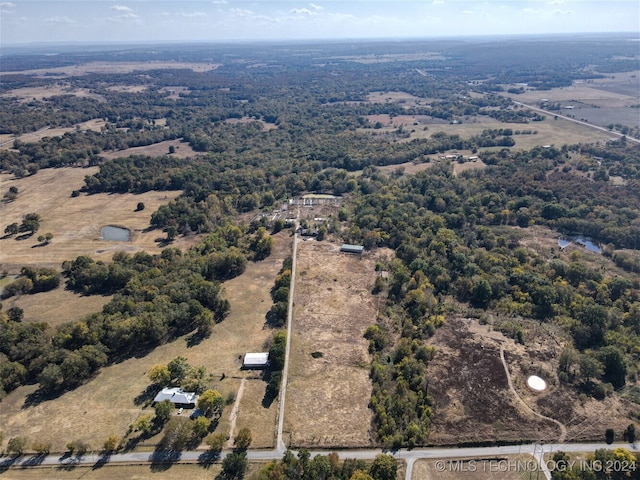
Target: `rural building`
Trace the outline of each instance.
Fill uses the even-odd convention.
[[[357,245],[343,244],[340,249],[340,251],[345,253],[362,254],[364,250],[364,246]]]
[[[160,402],[166,400],[168,400],[176,405],[183,406],[183,407],[192,408],[196,405],[199,395],[192,392],[185,392],[179,387],[165,387],[158,393],[154,399],[154,402]]]
[[[244,355],[242,369],[265,369],[268,365],[268,360],[269,352],[255,352],[253,353],[247,353]]]

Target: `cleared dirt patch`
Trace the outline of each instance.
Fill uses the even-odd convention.
[[[368,407],[372,388],[369,378],[369,365],[368,342],[362,337],[366,328],[376,322],[376,298],[369,293],[374,285],[376,256],[367,253],[363,257],[340,253],[338,245],[325,242],[308,241],[299,243],[293,321],[287,402],[284,423],[284,442],[296,446],[363,446],[371,444],[371,412]]]
[[[505,372],[500,359],[500,344],[504,345],[508,352],[517,347],[514,341],[505,338],[498,332],[493,332],[489,335],[470,328],[475,321],[452,317],[436,333],[428,343],[436,347],[435,357],[428,365],[429,388],[434,400],[435,414],[429,441],[434,444],[455,444],[461,440],[482,442],[501,440],[505,441],[534,440],[542,438],[555,438],[558,434],[556,425],[538,418],[523,410],[510,391]]]
[[[285,231],[276,236],[276,246],[272,255],[262,262],[249,264],[244,274],[224,284],[224,294],[231,304],[230,315],[222,322],[214,326],[211,337],[192,347],[188,347],[188,336],[159,347],[141,358],[132,358],[101,370],[93,380],[59,397],[34,406],[25,406],[25,397],[36,390],[35,386],[20,387],[3,399],[0,411],[0,422],[6,439],[19,435],[25,435],[32,441],[36,439],[52,442],[54,451],[63,451],[67,441],[81,439],[98,448],[110,434],[124,435],[129,425],[142,413],[152,413],[151,409],[144,410],[133,401],[150,385],[146,375],[152,366],[167,363],[181,354],[193,366],[204,366],[211,375],[210,386],[218,388],[224,397],[238,390],[241,376],[255,377],[254,373],[240,371],[241,355],[248,351],[260,351],[273,332],[265,326],[265,315],[271,306],[270,289],[284,259],[291,252],[291,239]],[[249,426],[253,434],[255,447],[273,447],[277,401],[267,410],[260,405],[267,384],[260,380],[248,380],[238,414],[237,427]],[[232,406],[225,407],[218,430],[228,431],[228,419]],[[151,445],[160,438],[153,438],[144,445]],[[222,372],[227,376],[221,381]]]
[[[100,153],[100,156],[107,159],[126,157],[133,155],[146,155],[154,157],[158,156],[167,155],[183,159],[199,155],[189,145],[188,143],[182,141],[182,139],[176,139],[172,140],[168,140],[145,146],[133,147],[127,149]],[[175,149],[175,153],[169,154],[169,149],[172,145]]]
[[[85,176],[98,172],[98,167],[45,169],[32,176],[17,179],[7,174],[0,174],[0,191],[5,192],[12,186],[18,187],[19,192],[16,201],[0,204],[1,229],[14,222],[20,223],[26,213],[37,212],[42,218],[40,229],[36,235],[22,239],[16,237],[0,239],[0,265],[11,273],[18,273],[21,265],[45,265],[58,268],[62,261],[72,259],[82,254],[109,260],[114,252],[120,250],[133,252],[145,250],[155,254],[161,251],[154,239],[163,236],[158,230],[146,231],[152,213],[161,205],[169,202],[179,195],[178,191],[158,192],[148,192],[140,195],[128,194],[109,194],[81,195],[72,199],[71,192],[82,187]],[[128,243],[100,240],[100,228],[105,225],[119,225],[131,230],[132,238]],[[55,236],[49,245],[39,246],[36,236],[50,232]],[[139,202],[146,204],[143,211],[135,211]]]

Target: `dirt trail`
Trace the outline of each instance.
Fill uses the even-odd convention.
[[[557,440],[557,443],[564,443],[567,434],[567,430],[564,424],[555,419],[541,414],[535,411],[525,402],[522,399],[514,388],[507,363],[504,354],[504,346],[500,345],[500,358],[504,368],[507,378],[509,388],[514,397],[526,411],[536,417],[555,423],[560,428],[560,435]]]
[[[246,378],[242,378],[237,394],[234,405],[230,414],[230,421],[229,438],[227,444],[227,448],[233,448],[234,433],[238,412],[239,406],[244,390]]]

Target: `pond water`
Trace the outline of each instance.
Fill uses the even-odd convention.
[[[130,230],[122,228],[113,226],[104,226],[101,230],[101,236],[103,240],[114,241],[129,241],[130,237]]]
[[[589,239],[584,237],[566,238],[567,237],[558,239],[558,244],[561,249],[569,245],[574,241],[578,244],[585,247],[588,250],[595,253],[602,253],[602,251],[598,245],[594,243]]]

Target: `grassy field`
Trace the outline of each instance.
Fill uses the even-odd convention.
[[[45,322],[53,327],[63,323],[80,320],[89,314],[100,311],[105,304],[109,302],[112,297],[99,295],[83,296],[64,289],[63,285],[55,290],[17,297],[12,297],[3,301],[3,309],[8,309],[14,307],[22,308],[25,312],[24,322]]]
[[[27,133],[16,137],[14,135],[6,134],[0,135],[0,149],[9,149],[13,148],[13,142],[16,138],[24,143],[35,143],[46,137],[50,137],[61,136],[68,132],[71,132],[77,130],[85,130],[100,131],[101,127],[105,126],[106,122],[102,119],[95,119],[77,124],[73,127],[65,127],[43,128],[34,132]]]
[[[370,445],[371,412],[368,407],[370,393],[368,341],[362,337],[366,328],[376,322],[376,299],[370,292],[374,285],[376,257],[370,254],[360,257],[340,253],[338,245],[327,242],[308,241],[299,243],[293,327],[291,342],[287,404],[284,423],[284,442],[297,446],[361,446]],[[321,352],[322,356],[314,359],[313,352]],[[383,249],[375,255],[387,254]]]
[[[13,436],[24,435],[33,440],[51,441],[54,451],[63,451],[67,442],[80,438],[96,449],[111,434],[123,436],[128,427],[140,414],[153,412],[135,404],[134,399],[142,393],[149,384],[146,374],[151,367],[157,364],[165,364],[177,356],[184,356],[191,365],[204,366],[212,376],[210,385],[219,389],[224,396],[237,391],[241,376],[255,376],[250,372],[240,372],[242,354],[248,351],[261,351],[272,332],[264,326],[265,316],[271,305],[270,289],[285,257],[291,253],[291,239],[288,231],[282,231],[276,238],[276,246],[272,255],[262,262],[249,264],[244,274],[224,284],[224,294],[231,304],[230,314],[224,321],[214,327],[211,337],[189,348],[187,336],[180,338],[137,358],[131,358],[103,369],[89,382],[54,399],[32,406],[25,403],[28,396],[36,390],[35,386],[21,387],[9,394],[2,402],[0,420],[6,441]],[[276,401],[267,410],[260,405],[267,384],[258,380],[248,382],[238,416],[237,429],[248,425],[254,433],[253,447],[272,447],[277,409]],[[231,405],[225,408],[219,427],[219,431],[227,431]],[[227,377],[220,381],[222,372]]]
[[[173,146],[175,148],[175,152],[171,155],[172,157],[183,158],[192,157],[198,154],[190,147],[188,143],[182,142],[181,139],[175,139],[159,142],[151,145],[136,147],[132,147],[124,150],[105,152],[103,152],[99,155],[107,159],[110,159],[122,157],[127,157],[131,155],[137,155],[160,156],[169,154],[169,147]]]
[[[0,174],[0,192],[6,192],[12,185],[19,189],[18,198],[14,202],[0,204],[1,229],[13,222],[20,223],[26,213],[37,212],[42,218],[40,230],[36,235],[22,239],[15,237],[0,239],[0,266],[12,273],[18,273],[22,265],[45,265],[58,268],[61,262],[82,254],[109,260],[114,252],[120,250],[132,252],[143,250],[159,254],[160,248],[155,240],[163,235],[159,230],[146,231],[152,213],[161,205],[169,202],[179,195],[178,191],[161,192],[153,191],[138,195],[130,194],[110,194],[82,195],[72,199],[71,192],[82,187],[84,177],[98,172],[98,167],[85,168],[66,168],[41,170],[35,175],[19,179],[7,174]],[[133,238],[128,242],[119,242],[100,240],[100,228],[106,225],[120,225],[130,230]],[[41,246],[35,237],[48,231],[55,236],[49,245]],[[145,210],[136,212],[138,202],[145,203]],[[181,240],[175,243],[180,246]]]
[[[154,70],[161,69],[190,69],[196,72],[205,72],[218,68],[221,64],[207,63],[164,61],[118,62],[106,62],[94,61],[83,64],[71,65],[59,67],[25,70],[17,72],[6,71],[2,74],[17,74],[43,76],[48,73],[63,76],[83,76],[91,73],[106,74],[129,73],[136,71]]]

